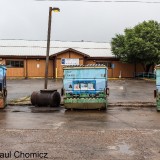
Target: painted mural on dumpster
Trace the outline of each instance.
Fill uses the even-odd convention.
[[[156,72],[156,87],[159,93],[160,93],[160,69],[157,69]]]
[[[64,70],[64,85],[65,91],[66,93],[77,94],[96,94],[102,92],[104,92],[104,90],[106,87],[107,80],[106,73],[107,75],[107,70],[104,68],[95,68],[91,69],[91,68],[89,69],[73,69],[69,70],[69,69]]]

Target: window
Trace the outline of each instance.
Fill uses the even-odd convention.
[[[112,68],[112,62],[108,62],[102,61],[104,62],[100,61],[102,62],[96,62],[96,64],[102,64],[109,68]]]
[[[18,61],[20,60],[6,60],[6,66],[9,68],[23,68],[24,66],[24,61],[22,60]]]

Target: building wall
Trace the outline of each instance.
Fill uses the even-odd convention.
[[[101,62],[108,62],[112,64],[114,64],[114,68],[112,67],[108,67],[108,77],[111,78],[126,77],[124,78],[134,77],[134,66],[133,64],[123,63],[119,61],[106,59],[88,59],[82,54],[72,51],[67,51],[60,54],[56,55],[56,57],[53,57],[53,60],[49,60],[48,77],[52,78],[63,78],[63,66],[61,63],[61,59],[64,58],[78,58],[81,65],[94,64]],[[34,58],[30,59],[19,59],[24,61],[24,67],[22,68],[7,68],[7,78],[19,78],[44,77],[45,75],[45,59],[41,59]],[[137,72],[143,72],[143,69],[141,65],[139,63],[137,66]],[[1,64],[5,64],[5,60],[3,57],[3,61],[1,58],[0,62]]]
[[[112,63],[114,64],[114,68],[111,68],[110,71],[110,77],[129,77],[127,78],[132,77],[133,77],[134,68],[133,64],[124,63],[117,61],[113,61]]]
[[[79,64],[84,64],[84,59],[83,55],[78,54],[70,51],[57,55],[56,60],[56,73],[55,77],[58,78],[63,78],[63,65],[61,63],[61,59],[64,58],[71,58],[75,59],[78,58],[79,60]]]
[[[118,78],[116,77],[120,77],[124,78],[123,77],[127,78],[134,77],[135,73],[135,71],[134,64],[124,63],[123,63],[119,61],[113,61],[112,63],[114,64],[114,68],[110,68],[109,71],[109,77]],[[142,66],[139,64],[137,64],[136,68],[137,72],[144,72]]]
[[[25,77],[24,74],[24,68],[7,68],[7,75],[6,73],[7,77],[8,78],[21,78]]]
[[[25,78],[38,77],[36,78],[40,77],[44,77],[45,75],[45,63],[46,63],[45,59],[20,59],[24,61],[24,67],[20,68],[12,67],[13,68],[7,67],[7,78]],[[48,73],[48,78],[53,77],[53,60],[49,60]],[[12,60],[14,60],[13,58]],[[11,58],[10,59],[11,61]]]
[[[44,60],[38,59],[40,60],[36,60],[32,59],[34,60],[27,60],[27,63],[26,68],[28,68],[28,75],[29,79],[31,77],[44,77],[45,75],[45,65],[46,61]],[[48,77],[53,77],[53,61],[51,60],[49,60],[48,69]]]
[[[119,61],[105,60],[101,59],[97,61],[96,59],[94,60],[89,60],[85,63],[88,64],[95,64],[97,63],[106,61],[107,62],[111,62],[112,66],[114,63],[114,68],[110,67],[108,67],[108,77],[111,78],[117,78],[121,77],[124,78],[122,77],[129,78],[134,77],[134,64],[124,63],[123,63]],[[138,63],[136,68],[138,73],[139,72],[143,72],[143,69],[141,65],[139,64]]]
[[[86,65],[91,64],[96,64],[95,60],[87,60],[86,63]]]

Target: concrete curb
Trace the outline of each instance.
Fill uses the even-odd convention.
[[[156,79],[142,78],[108,78],[108,80],[116,80],[114,81],[119,80],[142,80],[152,82],[156,82]]]
[[[156,103],[148,102],[141,102],[137,103],[127,102],[124,103],[118,102],[116,103],[110,103],[109,102],[108,107],[134,107],[132,108],[139,107],[146,107],[144,108],[149,107],[156,107]]]
[[[144,108],[149,107],[156,107],[156,103],[152,102],[116,102],[114,103],[108,103],[108,107],[110,108],[111,107],[146,107]],[[27,106],[32,106],[31,102],[30,101],[24,102],[21,101],[17,102],[11,102],[13,101],[9,102],[8,101],[7,105],[16,106],[25,106],[29,105]],[[64,104],[62,101],[60,105],[63,106],[64,106]]]
[[[156,103],[154,102],[138,102],[140,101],[131,102],[127,101],[129,102],[125,101],[127,102],[116,102],[110,103],[109,101],[108,106],[109,107],[156,107]],[[30,106],[32,105],[30,100],[30,96],[25,96],[27,97],[18,98],[20,99],[11,100],[7,102],[7,105],[14,106],[28,106],[26,105]],[[64,103],[62,98],[60,105],[63,106],[64,106]]]

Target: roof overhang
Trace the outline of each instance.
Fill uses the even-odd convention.
[[[21,58],[26,59],[30,59],[28,58],[33,59],[37,58],[40,59],[46,59],[46,56],[26,56],[28,55],[24,56],[26,55],[21,56],[17,55],[18,56],[12,55],[1,55],[0,58],[3,58],[8,59],[6,58],[15,59],[23,59]]]
[[[90,57],[90,56],[81,52],[71,48],[69,48],[67,49],[62,51],[55,54],[50,55],[50,57],[54,57],[61,54],[68,52],[73,52],[81,55],[85,57]]]

